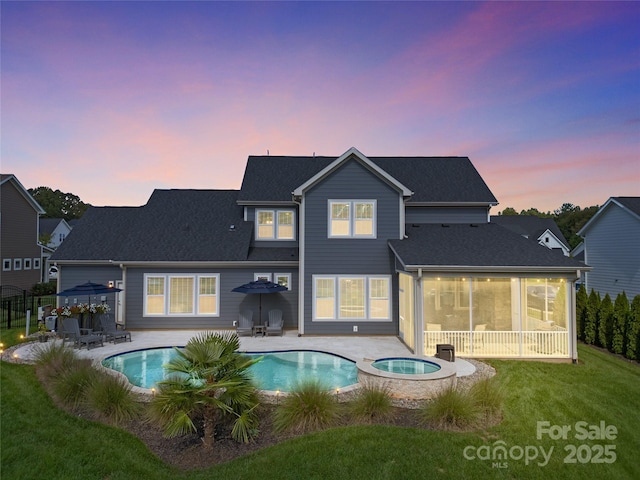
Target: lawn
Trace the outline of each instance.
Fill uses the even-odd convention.
[[[140,478],[231,479],[356,479],[492,478],[640,479],[640,464],[635,456],[640,444],[640,365],[622,360],[590,347],[579,346],[580,365],[516,361],[491,361],[498,371],[498,378],[507,391],[503,423],[485,432],[459,433],[437,432],[418,429],[376,426],[342,427],[298,438],[216,467],[201,471],[181,472],[168,467],[151,454],[141,442],[127,433],[71,416],[56,409],[37,381],[33,367],[0,363],[1,441],[0,478],[23,479],[136,479]],[[537,436],[538,422],[545,422],[553,434],[565,430],[566,438],[551,439],[547,433]],[[608,435],[609,439],[581,439],[584,430],[594,436]],[[499,446],[505,447],[506,457],[485,459],[501,451]],[[608,428],[607,432],[599,432],[602,421]]]

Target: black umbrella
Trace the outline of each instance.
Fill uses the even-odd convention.
[[[233,289],[232,292],[236,292],[248,294],[260,294],[259,317],[259,321],[261,324],[261,298],[262,294],[270,294],[289,290],[287,287],[263,279],[259,279],[240,286]]]

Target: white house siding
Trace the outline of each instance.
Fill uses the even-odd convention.
[[[607,208],[584,233],[585,257],[585,263],[594,269],[585,275],[585,285],[589,293],[593,289],[603,297],[608,293],[613,299],[624,290],[630,300],[635,296],[640,294],[640,221],[612,201]]]

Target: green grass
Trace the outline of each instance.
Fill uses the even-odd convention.
[[[590,347],[579,346],[580,365],[514,361],[492,361],[498,372],[496,379],[504,390],[503,422],[494,428],[467,433],[445,432],[371,425],[333,428],[290,440],[231,462],[202,471],[180,472],[161,463],[134,437],[117,429],[75,418],[55,408],[35,378],[33,367],[2,363],[0,367],[1,461],[0,477],[16,479],[136,479],[140,478],[231,479],[376,479],[521,479],[631,479],[640,478],[640,463],[636,460],[640,444],[640,365],[627,362]],[[490,447],[501,441],[509,448],[515,446],[554,447],[549,464],[543,467],[533,464],[525,465],[524,460],[508,460],[506,468],[494,468],[491,461],[464,459],[465,448]],[[617,460],[611,464],[564,464],[566,444],[614,444]],[[573,429],[578,420],[597,425],[602,420],[618,429],[617,439],[610,441],[580,441],[575,439]],[[536,439],[536,422],[545,420],[555,425],[570,425],[572,429],[567,440]]]

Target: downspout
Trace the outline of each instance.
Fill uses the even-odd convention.
[[[422,268],[418,268],[418,272],[414,292],[415,315],[414,322],[415,353],[415,354],[421,356],[425,356],[424,343],[424,317],[423,313],[422,274]]]
[[[298,202],[294,195],[293,200],[299,205],[298,212],[299,212],[298,217],[299,220],[298,225],[299,231],[298,235],[299,243],[299,248],[298,285],[298,336],[304,335],[304,329],[305,319],[304,315],[305,275],[305,230],[304,199],[303,195]]]
[[[570,312],[571,318],[572,334],[570,337],[571,344],[570,345],[572,357],[572,361],[575,365],[578,361],[577,342],[578,337],[577,324],[577,306],[576,295],[575,280],[571,282],[571,291]],[[576,270],[577,280],[581,278],[580,270]]]

